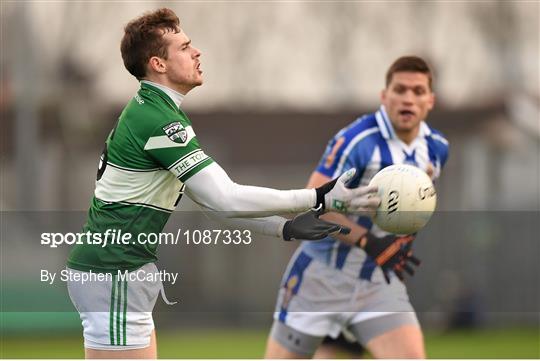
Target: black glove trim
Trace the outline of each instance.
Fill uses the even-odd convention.
[[[291,241],[293,240],[290,229],[291,224],[291,220],[289,220],[285,222],[283,229],[283,237],[285,241]]]
[[[326,208],[325,203],[325,195],[331,191],[334,187],[338,179],[338,178],[326,183],[323,185],[317,188],[315,188],[316,194],[316,203],[314,208],[317,208],[322,207],[322,211]]]

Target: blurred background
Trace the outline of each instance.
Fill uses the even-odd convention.
[[[444,133],[451,143],[450,158],[438,184],[438,212],[414,246],[424,262],[416,277],[408,282],[410,296],[425,329],[428,356],[448,358],[540,358],[540,268],[538,264],[540,223],[540,7],[538,1],[426,2],[143,2],[1,2],[0,112],[1,116],[0,232],[2,293],[2,357],[82,357],[81,327],[63,283],[51,288],[38,284],[40,268],[63,269],[69,246],[50,250],[39,245],[39,232],[46,228],[79,231],[94,189],[95,173],[104,141],[124,106],[139,88],[136,80],[123,68],[119,47],[125,23],[145,11],[165,6],[175,10],[184,30],[201,51],[205,85],[192,91],[182,103],[206,152],[219,162],[236,182],[285,189],[304,187],[331,136],[358,116],[377,109],[386,70],[397,57],[411,53],[425,57],[434,67],[437,103],[427,122]],[[258,236],[253,247],[240,249],[187,247],[162,250],[160,265],[181,271],[180,286],[166,286],[169,298],[188,299],[187,307],[179,311],[158,303],[156,317],[162,357],[261,357],[281,276],[295,246]],[[185,197],[167,228],[181,228],[194,206]]]

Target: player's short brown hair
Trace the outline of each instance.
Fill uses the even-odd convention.
[[[428,76],[429,85],[430,91],[432,88],[432,72],[427,62],[423,59],[417,56],[403,56],[394,61],[388,70],[386,74],[386,88],[391,83],[392,79],[394,73],[401,72],[417,72],[425,74]]]
[[[139,80],[146,76],[146,66],[149,60],[152,56],[156,56],[167,59],[167,43],[163,37],[165,33],[170,31],[176,33],[180,32],[180,22],[178,16],[170,9],[166,8],[162,8],[151,12],[148,12],[137,18],[129,22],[124,29],[124,35],[121,42],[121,53],[124,64],[128,71]]]

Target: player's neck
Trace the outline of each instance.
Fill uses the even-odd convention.
[[[403,142],[408,145],[411,145],[412,143],[417,137],[419,133],[419,127],[418,127],[411,130],[403,131],[399,131],[395,130],[397,137]]]
[[[144,79],[168,88],[179,93],[183,96],[184,96],[194,87],[189,87],[181,84],[177,84],[170,81],[166,76],[162,76],[154,74],[148,74]]]
[[[165,85],[152,81],[148,79],[143,79],[142,82],[147,83],[159,89],[165,93],[175,104],[177,108],[180,108],[180,106],[184,98],[183,94]]]

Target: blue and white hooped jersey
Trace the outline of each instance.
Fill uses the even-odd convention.
[[[409,145],[401,141],[395,133],[384,107],[382,106],[374,113],[362,116],[348,126],[337,133],[333,139],[329,142],[316,171],[332,179],[337,177],[349,169],[356,168],[357,172],[349,186],[367,185],[373,176],[380,170],[392,164],[410,164],[418,167],[427,172],[431,167],[434,179],[439,177],[448,156],[448,142],[441,133],[430,127],[422,120],[418,137]],[[328,237],[320,241],[304,241],[301,246],[303,251],[311,257],[335,267],[352,276],[370,280],[376,268],[375,263],[360,248],[347,245],[332,238]],[[348,216],[351,220],[369,229],[379,237],[386,233],[381,230],[366,217]]]

